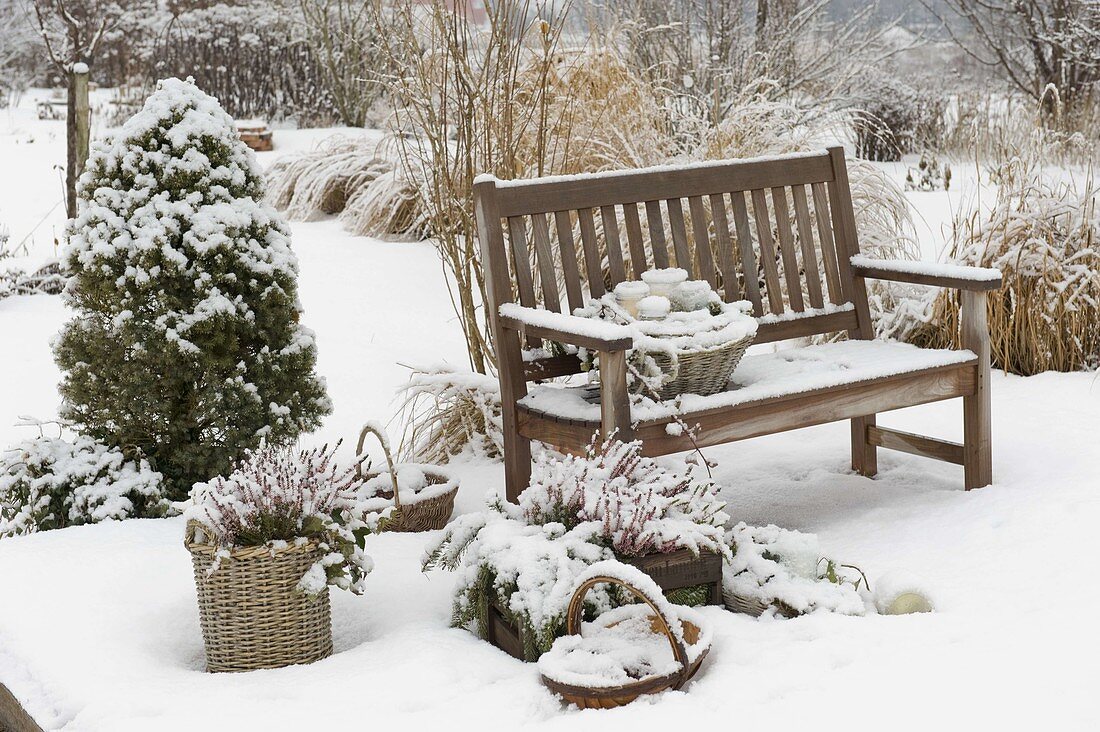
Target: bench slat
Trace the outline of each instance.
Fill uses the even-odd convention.
[[[676,266],[687,271],[692,277],[694,268],[692,262],[692,258],[687,239],[686,225],[681,200],[677,198],[667,199],[666,204],[676,259]]]
[[[516,277],[516,283],[521,304],[527,307],[535,307],[535,302],[532,273],[530,263],[530,257],[526,237],[526,225],[523,217],[516,217],[508,218],[509,236],[513,258],[513,266]]]
[[[650,232],[652,254],[655,268],[666,268],[670,267],[666,241],[659,201],[645,201],[647,220]]]
[[[613,286],[625,280],[626,275],[620,239],[618,220],[614,206],[603,206],[601,210],[601,217],[610,273]]]
[[[584,252],[589,291],[593,298],[601,297],[605,292],[602,270],[602,261],[596,236],[593,219],[593,210],[589,208],[582,208],[577,210],[582,241],[582,245]]]
[[[812,184],[811,190],[820,239],[822,256],[830,300],[833,304],[840,304],[846,302],[837,267],[837,258],[835,241],[829,218],[831,208],[823,184]]]
[[[700,196],[797,184],[824,183],[833,179],[832,163],[826,153],[797,156],[793,158],[733,161],[673,169],[669,168],[607,173],[591,176],[508,182],[497,189],[501,215],[506,217],[558,210],[660,200],[676,197]]]
[[[801,185],[792,186],[792,196],[794,201],[799,243],[800,243],[807,286],[807,291],[811,307],[816,308],[823,308],[823,295],[821,285],[820,267],[816,254],[805,187]]]
[[[757,317],[763,316],[763,310],[759,284],[759,272],[748,219],[746,203],[743,192],[735,192],[731,194],[731,199],[744,277],[745,296],[753,304],[753,314]]]
[[[712,289],[717,289],[717,281],[714,263],[714,259],[711,249],[710,239],[705,207],[702,198],[696,196],[688,199],[691,218],[696,257],[697,275],[709,283]]]
[[[725,207],[725,201],[723,196],[719,194],[710,195],[711,211],[714,224],[719,265],[721,269],[723,298],[726,302],[733,302],[741,299],[741,294],[737,286],[737,273],[734,260],[733,249]]]
[[[531,219],[535,252],[545,307],[556,312],[560,312],[560,294],[558,286],[550,240],[548,220],[544,213],[533,214]]]
[[[631,260],[631,266],[635,279],[641,279],[641,274],[648,269],[637,203],[632,203],[623,204],[623,209]]]
[[[801,312],[805,309],[799,272],[799,267],[795,250],[793,233],[791,229],[789,209],[784,188],[780,187],[771,189],[773,204],[774,208],[789,304],[795,312]]]
[[[779,282],[775,246],[771,231],[771,224],[764,189],[756,189],[751,192],[759,246],[760,259],[765,275],[766,292],[771,314],[782,314],[785,310],[782,294]]]
[[[565,284],[570,313],[584,305],[578,264],[573,236],[571,217],[569,211],[555,211],[555,220],[558,237],[559,251],[562,263],[563,277]]]

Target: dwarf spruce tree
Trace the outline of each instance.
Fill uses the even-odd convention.
[[[239,140],[230,116],[190,81],[163,80],[141,110],[113,138],[95,149],[80,182],[78,216],[69,222],[64,262],[70,276],[65,297],[77,316],[62,329],[53,347],[62,371],[63,415],[89,435],[124,449],[136,447],[165,478],[170,498],[182,498],[194,483],[227,471],[237,458],[264,439],[273,444],[285,443],[316,426],[331,409],[322,380],[314,374],[316,353],[313,333],[299,324],[296,259],[291,250],[288,227],[273,209],[261,202],[264,180],[252,154]]]

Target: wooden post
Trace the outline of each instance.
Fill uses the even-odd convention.
[[[500,327],[498,309],[501,304],[513,301],[500,213],[497,201],[495,180],[482,180],[474,183],[475,212],[483,264],[486,268],[485,279],[488,300],[486,312],[496,345],[497,365],[501,392],[506,498],[513,503],[518,502],[518,495],[529,485],[532,465],[530,440],[519,435],[517,427],[517,402],[527,394],[527,388],[519,333]]]
[[[76,188],[78,179],[83,170],[89,154],[90,129],[89,82],[89,69],[86,63],[79,62],[72,65],[68,78],[67,105],[66,122],[67,144],[66,185],[66,211],[69,218],[76,217]]]
[[[990,345],[988,326],[986,293],[963,290],[960,294],[961,316],[961,346],[972,351],[978,356],[976,387],[974,395],[963,397],[964,437],[964,482],[966,491],[992,484],[991,444]]]
[[[837,264],[842,287],[848,300],[853,303],[857,316],[858,328],[847,331],[850,339],[874,339],[874,329],[870,314],[865,279],[853,273],[850,259],[860,252],[844,152],[840,146],[827,149],[832,163],[834,179],[828,186],[837,255]],[[863,476],[872,477],[877,474],[877,447],[868,441],[869,428],[876,425],[876,415],[872,414],[851,419],[851,462],[853,470]]]
[[[621,441],[633,440],[633,431],[631,427],[630,408],[627,385],[626,351],[605,352],[601,350],[598,354],[600,368],[601,390],[601,430],[603,439],[607,440],[614,434],[615,438]]]

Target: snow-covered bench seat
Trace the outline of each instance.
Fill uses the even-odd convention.
[[[646,454],[660,455],[844,419],[852,420],[852,468],[869,477],[877,473],[877,449],[883,447],[963,465],[966,489],[991,483],[989,347],[985,293],[1002,285],[998,270],[918,262],[874,260],[860,254],[843,149],[833,148],[817,153],[518,181],[479,176],[474,192],[491,324],[497,352],[503,416],[507,495],[513,501],[529,482],[532,439],[566,451],[581,451],[597,432],[642,440]],[[653,267],[678,266],[707,281],[728,302],[748,300],[759,325],[755,343],[804,343],[804,337],[844,332],[847,342],[791,347],[774,353],[748,356],[735,371],[729,390],[713,396],[684,395],[674,404],[630,403],[626,356],[633,345],[631,330],[570,315],[590,298]],[[902,344],[875,341],[865,279],[883,279],[958,289],[961,306],[960,350],[925,350]],[[877,425],[877,413],[960,396],[963,401],[963,444],[898,431]],[[601,371],[599,390],[530,383],[581,372],[581,363],[571,355],[525,357],[524,345],[536,349],[549,340],[597,352]],[[690,436],[670,417],[674,409],[693,430]]]
[[[923,349],[907,344],[874,340],[855,340],[788,348],[776,352],[745,355],[732,378],[728,390],[711,396],[685,394],[673,403],[648,400],[632,406],[631,417],[638,435],[675,422],[673,414],[690,424],[709,412],[737,409],[759,409],[767,405],[780,406],[792,397],[799,397],[816,392],[832,393],[848,387],[860,389],[873,382],[888,383],[936,372],[945,372],[948,378],[961,367],[973,367],[978,357],[969,350]],[[525,413],[570,423],[586,423],[595,430],[601,425],[600,389],[587,386],[565,386],[554,384],[541,384],[533,387],[518,403],[521,423]],[[911,393],[898,408],[912,406],[938,398],[924,393]]]

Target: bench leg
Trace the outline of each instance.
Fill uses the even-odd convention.
[[[509,431],[506,425],[504,435],[504,454],[506,499],[513,503],[518,502],[519,494],[528,487],[532,470],[531,441],[527,438],[522,437],[513,430]]]
[[[878,473],[877,463],[877,447],[868,442],[868,427],[876,425],[876,415],[872,414],[851,419],[851,443],[852,469],[861,475],[868,477],[873,477]]]
[[[963,397],[964,439],[964,484],[966,491],[992,484],[991,437],[990,361],[990,347],[988,331],[985,293],[962,291],[960,295],[961,305],[961,338],[963,347],[972,350],[978,357],[975,394]]]

